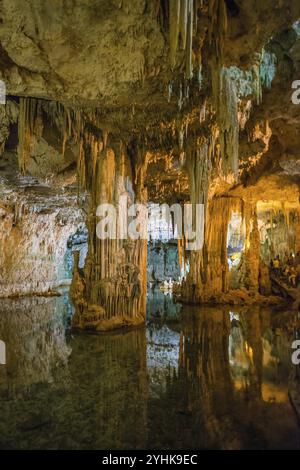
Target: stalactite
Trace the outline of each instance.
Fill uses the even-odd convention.
[[[176,59],[179,46],[185,53],[185,79],[190,80],[193,76],[193,52],[194,22],[194,17],[198,18],[196,12],[198,3],[193,0],[169,0],[169,31],[170,53],[170,65],[173,70],[176,66]]]
[[[217,122],[220,130],[220,141],[222,164],[223,173],[225,177],[232,175],[237,179],[238,173],[238,145],[239,129],[238,118],[237,95],[234,83],[230,77],[229,70],[224,67],[224,47],[227,31],[227,14],[226,5],[224,0],[209,0],[209,14],[211,19],[211,23],[209,31],[209,39],[214,48],[216,54],[215,59],[211,62],[213,100],[216,113]]]
[[[188,13],[187,34],[186,55],[186,79],[188,80],[192,78],[193,74],[192,52],[193,40],[193,0],[189,0],[188,9]]]
[[[170,46],[170,63],[172,68],[174,68],[176,63],[176,54],[178,46],[179,27],[180,21],[180,0],[169,0],[169,24]]]
[[[220,131],[220,142],[223,174],[226,177],[233,173],[234,178],[237,178],[238,174],[238,160],[239,134],[238,113],[236,89],[234,83],[231,79],[227,68],[223,68],[219,70],[217,65],[213,71],[212,77],[213,95],[216,112],[217,121]]]
[[[206,206],[208,195],[209,179],[211,167],[211,162],[209,156],[209,142],[205,140],[204,141],[200,141],[195,150],[188,152],[187,165],[189,177],[191,198],[193,204],[205,204]]]
[[[218,63],[222,66],[224,62],[223,58],[224,54],[224,46],[226,38],[227,30],[227,13],[225,0],[209,0],[208,6],[209,6],[210,25],[208,33],[209,33],[209,41],[213,46],[215,50],[216,56]]]
[[[256,60],[252,67],[253,81],[253,92],[258,106],[261,103],[262,99],[262,83],[260,74],[261,60],[261,54],[256,54]]]
[[[31,154],[32,148],[34,142],[33,138],[35,133],[39,132],[39,127],[41,123],[41,101],[37,99],[31,98],[26,98],[20,97],[20,109],[19,114],[18,135],[19,140],[18,149],[18,153],[19,167],[21,172],[25,173],[27,168],[27,164]]]
[[[181,46],[184,51],[186,47],[187,38],[187,34],[188,14],[189,0],[181,0],[180,5],[180,30],[179,30],[181,37]]]

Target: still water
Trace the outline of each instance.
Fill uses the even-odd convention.
[[[5,343],[5,364],[0,364],[0,449],[7,449],[209,449],[267,449],[300,448],[300,433],[296,417],[288,399],[288,381],[291,368],[291,347],[294,329],[300,327],[300,321],[296,314],[257,308],[191,307],[173,308],[169,299],[163,303],[169,305],[165,312],[154,306],[162,303],[156,298],[156,305],[150,303],[147,326],[136,330],[99,335],[71,333],[69,326],[71,310],[67,294],[54,298],[26,298],[0,301],[0,340]]]

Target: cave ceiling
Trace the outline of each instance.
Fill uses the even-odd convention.
[[[180,44],[174,45],[167,1],[149,0],[54,0],[50,2],[39,0],[1,0],[0,5],[0,79],[6,83],[8,98],[5,114],[1,109],[0,143],[6,150],[1,158],[1,170],[16,172],[17,160],[15,156],[13,130],[18,120],[19,100],[24,97],[41,99],[46,102],[57,102],[69,109],[78,110],[85,115],[86,122],[108,135],[112,145],[121,140],[130,146],[133,140],[143,147],[148,154],[148,171],[145,183],[151,200],[185,199],[189,193],[184,154],[198,142],[211,137],[217,119],[213,101],[213,75],[216,56],[228,70],[237,90],[239,129],[238,143],[240,184],[244,186],[255,186],[260,179],[273,174],[288,184],[298,184],[300,176],[300,131],[299,107],[291,102],[291,83],[300,78],[300,26],[296,23],[300,16],[300,4],[298,0],[266,0],[260,3],[255,0],[194,1],[194,18],[189,63],[187,46]],[[36,160],[31,159],[28,170],[33,175],[44,179],[54,174],[53,184],[71,183],[76,159],[76,143],[69,140],[62,154],[59,132],[46,126],[39,135]],[[258,63],[265,78],[260,80],[262,90],[255,89],[255,67]],[[218,184],[218,192],[235,190],[236,184]],[[221,7],[226,9],[226,25],[221,25]],[[218,165],[213,169],[214,181],[218,181]],[[96,111],[97,121],[90,118]],[[193,73],[188,70],[192,63]]]

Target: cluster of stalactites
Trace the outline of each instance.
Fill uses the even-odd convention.
[[[213,72],[212,77],[213,95],[216,112],[217,121],[220,132],[219,136],[220,144],[222,168],[223,175],[227,177],[231,175],[236,179],[238,175],[239,155],[238,149],[239,145],[239,134],[238,111],[238,102],[236,90],[234,82],[231,78],[227,68],[222,68],[219,72],[218,68]]]
[[[227,13],[225,0],[209,0],[208,7],[209,7],[210,27],[208,32],[209,36],[209,41],[213,48],[215,53],[214,59],[212,62],[212,84],[213,100],[216,113],[217,123],[220,131],[219,135],[222,164],[222,171],[225,178],[232,174],[236,180],[238,173],[238,139],[239,135],[238,112],[238,101],[237,94],[234,82],[231,78],[227,68],[224,67],[224,47],[227,31]]]
[[[169,24],[170,46],[170,64],[173,69],[176,65],[176,57],[178,48],[185,51],[185,75],[186,79],[191,79],[193,75],[193,39],[194,29],[197,17],[196,11],[197,7],[197,0],[169,0]]]
[[[217,61],[223,66],[224,47],[227,31],[227,12],[225,0],[209,0],[208,5],[209,14],[210,20],[210,26],[208,31],[209,37],[209,42],[213,47],[216,55]]]
[[[19,142],[18,147],[18,154],[19,166],[22,173],[25,173],[26,171],[28,161],[33,150],[33,135],[41,132],[42,123],[41,114],[41,101],[37,99],[33,98],[26,98],[21,97],[20,100],[19,121],[18,128],[18,138]]]
[[[91,187],[91,179],[95,171],[96,165],[96,158],[99,153],[104,147],[106,143],[107,137],[106,133],[92,131],[92,127],[87,125],[88,122],[93,126],[97,127],[97,110],[87,111],[83,111],[79,109],[72,109],[58,102],[47,102],[43,108],[51,121],[61,132],[62,136],[62,153],[64,156],[66,144],[71,138],[78,146],[77,165],[79,186],[84,189]]]
[[[57,128],[61,132],[62,140],[62,155],[64,155],[67,142],[71,139],[74,143],[78,145],[78,156],[77,160],[78,174],[78,180],[80,187],[87,188],[95,168],[97,155],[105,146],[107,138],[107,133],[99,131],[96,133],[91,130],[93,125],[97,128],[97,110],[93,110],[89,112],[83,112],[82,110],[69,108],[61,103],[53,101],[48,101],[32,98],[20,98],[20,107],[18,131],[19,137],[18,155],[19,159],[19,168],[22,173],[26,172],[30,156],[34,151],[34,144],[37,137],[42,135],[43,125],[43,113],[45,113],[46,118],[50,125]],[[86,126],[88,122],[92,126]]]

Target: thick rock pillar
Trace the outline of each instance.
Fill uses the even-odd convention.
[[[246,235],[244,252],[243,252],[240,270],[240,284],[248,290],[251,291],[258,292],[259,287],[260,265],[260,238],[258,225],[256,204],[244,203],[243,206],[243,214],[245,222],[245,227]]]
[[[120,231],[128,226],[127,221],[127,209],[134,203],[143,203],[146,198],[143,183],[143,171],[145,163],[141,155],[136,156],[134,163],[126,154],[121,144],[114,149],[110,148],[104,149],[95,157],[91,180],[91,196],[90,211],[88,216],[89,246],[85,267],[82,273],[75,264],[71,293],[76,309],[72,324],[76,328],[102,331],[127,326],[141,325],[145,320],[146,312],[146,295],[147,281],[146,277],[147,259],[147,239],[130,239],[125,233],[121,238]],[[105,239],[100,239],[97,227],[100,219],[96,216],[99,204],[110,204],[116,208],[116,238],[109,237]]]
[[[183,299],[190,302],[203,302],[215,299],[223,293],[228,292],[229,278],[229,270],[227,258],[227,238],[228,226],[231,213],[237,201],[231,198],[215,197],[208,204],[205,220],[205,237],[203,249],[198,251],[190,252],[190,271],[187,277],[187,281],[183,287]]]

